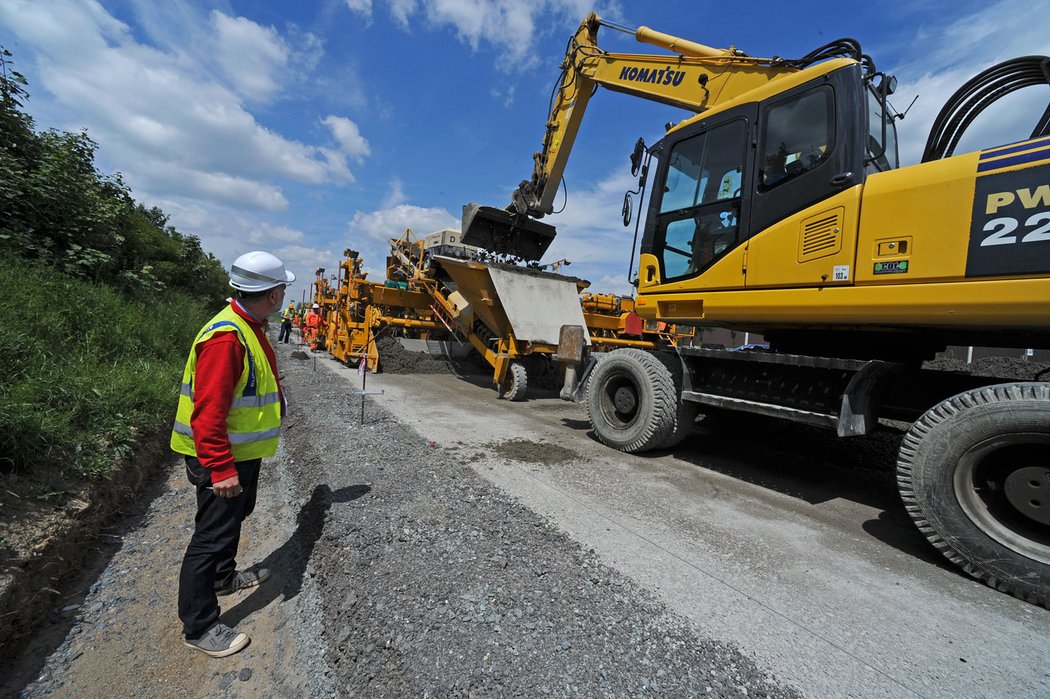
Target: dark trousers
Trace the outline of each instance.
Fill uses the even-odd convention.
[[[278,339],[278,342],[283,342],[287,343],[290,337],[292,326],[291,321],[282,321]]]
[[[218,620],[220,612],[215,591],[231,583],[236,572],[236,558],[242,521],[250,515],[255,506],[261,458],[236,463],[242,494],[233,498],[218,498],[211,488],[210,473],[196,458],[187,456],[185,460],[188,480],[196,487],[197,509],[194,532],[185,554],[179,577],[178,609],[185,636],[194,636],[203,632]]]

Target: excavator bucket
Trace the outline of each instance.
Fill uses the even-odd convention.
[[[463,244],[479,247],[494,253],[514,256],[527,261],[535,261],[541,259],[556,235],[555,227],[521,215],[513,214],[503,209],[469,203],[463,207],[461,240]]]

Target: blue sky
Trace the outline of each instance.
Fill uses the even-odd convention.
[[[628,26],[646,26],[717,47],[735,46],[753,55],[797,57],[837,37],[856,37],[880,69],[895,73],[901,83],[894,103],[902,110],[918,94],[920,98],[899,128],[903,162],[916,163],[937,110],[966,79],[994,62],[1021,55],[1050,53],[1050,2],[904,1],[889,3],[803,2],[736,3],[674,0],[664,2],[549,0],[236,0],[225,2],[182,0],[0,0],[0,39],[30,82],[30,108],[39,128],[86,129],[99,144],[100,169],[123,173],[138,201],[163,208],[182,232],[196,234],[226,265],[247,249],[266,249],[280,255],[301,280],[309,281],[318,266],[333,273],[345,247],[361,250],[372,278],[382,278],[388,240],[410,227],[420,235],[458,224],[462,205],[470,201],[504,207],[515,184],[531,175],[532,154],[540,145],[551,90],[567,39],[589,10]],[[548,219],[560,232],[545,261],[568,258],[573,265],[561,271],[592,280],[592,290],[625,292],[632,233],[619,223],[622,193],[632,186],[627,157],[638,135],[651,144],[662,135],[665,122],[686,116],[677,110],[600,89],[591,103],[566,172],[568,198],[563,212]],[[1028,89],[983,116],[957,153],[1023,138],[1046,105],[1046,91]],[[650,53],[659,50],[603,28],[598,40],[607,51]]]

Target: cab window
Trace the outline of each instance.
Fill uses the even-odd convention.
[[[739,224],[741,193],[748,125],[744,119],[737,119],[675,144],[668,157],[667,175],[659,208],[657,228],[657,254],[662,263],[664,279],[687,277],[701,273],[738,244],[740,239]]]
[[[865,169],[868,174],[897,168],[899,166],[897,146],[895,121],[887,112],[874,87],[868,85],[867,90],[869,132],[866,146]],[[883,125],[885,121],[885,142],[883,144]]]
[[[833,94],[830,87],[821,86],[766,108],[763,118],[762,150],[759,162],[759,191],[767,191],[818,166],[829,157],[833,144]]]

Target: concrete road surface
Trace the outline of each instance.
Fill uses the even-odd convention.
[[[955,570],[914,530],[897,497],[892,472],[845,466],[842,449],[828,449],[805,431],[793,445],[790,431],[769,445],[760,431],[699,430],[677,449],[638,456],[621,454],[598,443],[590,433],[585,409],[539,392],[520,404],[498,400],[486,377],[463,379],[448,375],[369,375],[366,389],[385,393],[370,397],[443,448],[454,449],[483,476],[515,496],[647,589],[709,637],[738,644],[747,655],[810,697],[1050,697],[1050,613],[983,586]],[[319,357],[317,371],[331,371],[358,389],[362,381],[355,371]],[[544,453],[570,454],[570,460],[544,458]],[[532,442],[536,458],[527,457]]]

